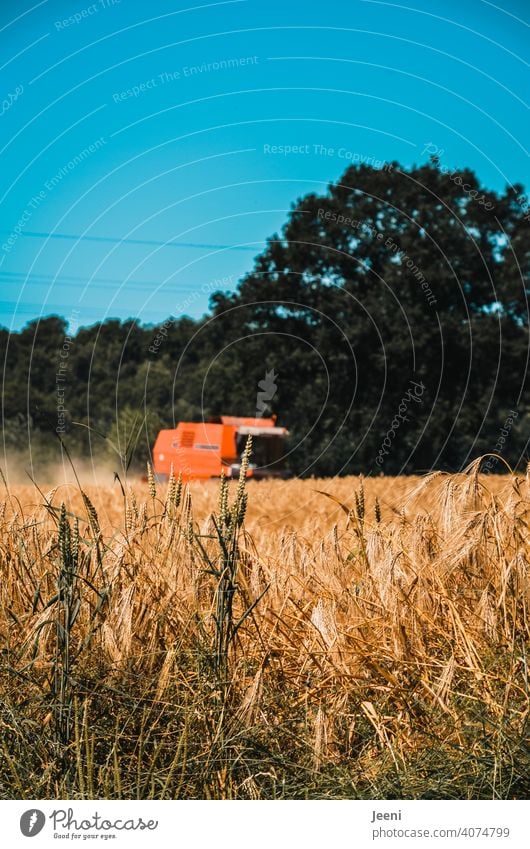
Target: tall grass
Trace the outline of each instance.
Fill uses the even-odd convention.
[[[244,471],[238,484],[184,486],[173,476],[162,490],[151,477],[146,487],[48,494],[34,498],[26,488],[8,492],[0,509],[0,795],[12,798],[523,798],[530,791],[528,644],[529,628],[530,480],[482,478],[477,461],[463,476],[430,475],[405,494],[402,479],[245,483]]]

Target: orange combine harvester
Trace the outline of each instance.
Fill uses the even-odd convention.
[[[160,481],[167,480],[172,466],[176,475],[181,475],[183,480],[204,479],[220,477],[222,469],[226,477],[239,477],[241,456],[250,434],[253,438],[253,450],[247,476],[259,479],[267,477],[288,478],[291,474],[284,469],[285,439],[288,434],[287,428],[276,426],[276,418],[255,418],[228,416],[220,416],[201,423],[180,422],[175,429],[166,429],[159,432],[153,451],[154,472]]]

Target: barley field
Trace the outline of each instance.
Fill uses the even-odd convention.
[[[0,793],[3,798],[113,799],[526,798],[530,790],[528,643],[529,629],[530,477],[481,475],[476,462],[464,474],[401,478],[182,483],[173,479],[163,488],[153,481],[63,482],[5,486],[0,496]]]

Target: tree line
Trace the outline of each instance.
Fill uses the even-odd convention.
[[[469,168],[448,174],[434,156],[428,164],[404,169],[396,161],[389,167],[352,166],[322,194],[310,193],[296,200],[280,233],[272,235],[234,291],[213,293],[208,314],[199,319],[175,315],[156,326],[110,319],[70,334],[65,318],[54,316],[31,322],[19,333],[0,329],[0,351],[3,363],[2,420],[6,451],[32,450],[34,461],[45,462],[57,451],[59,438],[74,456],[111,456],[118,466],[131,462],[136,469],[147,459],[159,428],[217,414],[255,415],[259,383],[275,375],[267,410],[289,429],[288,465],[296,475],[411,473],[437,468],[456,471],[480,454],[499,453],[513,468],[526,461],[528,413],[528,300],[530,233],[523,185],[508,186],[502,194],[488,191]],[[490,458],[488,471],[504,471],[503,462]]]

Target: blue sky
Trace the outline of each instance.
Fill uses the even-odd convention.
[[[44,0],[40,2],[3,0],[0,11],[1,62],[0,279],[0,324],[16,330],[40,315],[61,314],[84,326],[109,317],[135,317],[150,323],[178,314],[203,315],[211,291],[233,288],[272,233],[280,229],[294,200],[309,191],[322,191],[353,162],[399,160],[404,166],[427,161],[426,144],[437,145],[447,166],[472,166],[486,187],[502,191],[508,182],[530,184],[527,155],[530,7],[524,0],[410,1],[410,5],[362,0],[347,2],[263,2],[248,0],[214,3],[130,0]]]

